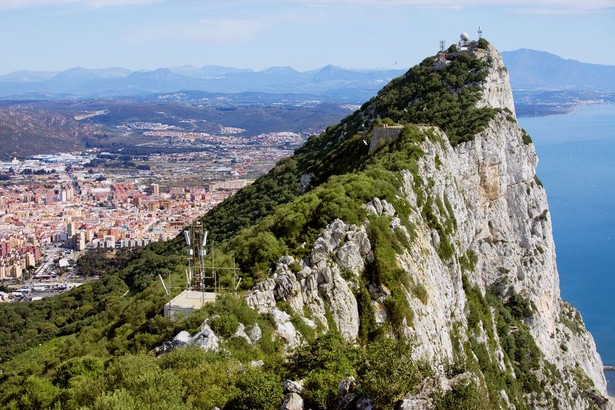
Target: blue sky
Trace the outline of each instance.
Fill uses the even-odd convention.
[[[440,39],[449,44],[458,40],[459,33],[466,31],[475,39],[477,28],[481,25],[485,37],[501,51],[529,48],[550,52],[563,57],[591,63],[615,65],[615,0],[469,0],[465,1],[429,0],[191,0],[0,0],[0,74],[21,70],[62,70],[76,66],[90,68],[123,67],[134,70],[187,65],[201,66],[212,64],[257,69],[275,66],[290,66],[301,71],[332,64],[349,68],[404,68],[412,66],[438,50]]]

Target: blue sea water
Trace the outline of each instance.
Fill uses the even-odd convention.
[[[615,109],[615,105],[582,106],[570,114],[541,117],[519,117],[520,125],[532,136],[539,158],[538,175],[545,187],[551,211],[562,297],[580,310],[586,325],[593,335],[603,362],[607,365],[615,365]],[[615,394],[615,372],[606,372],[610,393]]]

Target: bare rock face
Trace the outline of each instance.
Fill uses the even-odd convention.
[[[533,145],[524,142],[523,133],[509,111],[497,115],[485,130],[470,141],[451,148],[446,137],[439,144],[426,140],[422,147],[425,153],[419,163],[419,176],[425,180],[430,177],[431,186],[425,193],[434,202],[449,203],[444,212],[434,205],[431,210],[441,220],[455,220],[457,227],[447,238],[433,239],[436,232],[416,215],[410,216],[420,232],[408,251],[398,257],[400,265],[428,290],[428,301],[425,305],[415,298],[409,298],[413,311],[418,312],[410,332],[419,340],[416,355],[441,363],[453,359],[452,331],[451,322],[466,322],[467,300],[461,281],[462,273],[484,292],[488,290],[499,294],[505,299],[516,294],[527,299],[535,312],[525,321],[544,358],[558,369],[566,383],[572,383],[578,368],[587,375],[601,395],[606,396],[606,385],[599,356],[592,337],[586,330],[577,311],[561,300],[549,209],[544,189],[535,176],[537,157]],[[507,73],[496,50],[490,47],[483,57],[492,60],[492,69],[484,86],[483,98],[478,105],[514,109]],[[471,253],[477,257],[474,269],[463,269],[456,260],[442,260],[438,255],[439,241],[450,240],[459,255]],[[566,408],[588,408],[588,401],[577,399],[573,388],[566,392],[554,393]],[[413,189],[414,175],[404,172],[406,201],[412,206],[417,206],[417,199]],[[495,358],[503,369],[501,348],[497,348]]]
[[[501,57],[495,48],[489,46],[487,50],[479,49],[475,49],[474,52],[478,58],[485,59],[491,59],[491,69],[487,78],[482,85],[482,99],[477,103],[477,107],[487,107],[507,109],[514,115],[515,111],[514,102],[507,69],[506,68]]]
[[[429,360],[434,370],[434,391],[447,391],[457,381],[446,379],[445,365],[456,362],[456,354],[470,338],[490,347],[489,357],[500,370],[516,377],[513,366],[497,333],[489,332],[496,324],[479,322],[471,335],[468,324],[469,306],[466,281],[484,295],[488,292],[505,301],[517,296],[528,302],[532,312],[523,320],[544,360],[558,376],[551,381],[544,372],[536,376],[544,379],[550,396],[565,409],[610,408],[601,398],[606,397],[606,384],[594,342],[576,309],[561,300],[549,209],[544,189],[536,177],[537,156],[532,144],[527,142],[514,117],[514,106],[507,72],[497,51],[490,46],[473,52],[490,63],[491,69],[482,87],[483,95],[477,106],[500,109],[488,126],[471,141],[452,146],[444,133],[436,128],[424,126],[422,130],[435,136],[421,143],[422,156],[418,161],[418,170],[399,172],[403,183],[399,194],[413,211],[405,221],[389,202],[376,197],[364,205],[368,214],[390,218],[390,231],[401,230],[410,243],[397,256],[397,265],[407,273],[415,287],[423,290],[418,295],[406,288],[406,298],[415,318],[400,331],[413,341],[413,358]],[[366,225],[356,226],[335,219],[314,242],[310,256],[297,262],[290,256],[282,258],[268,279],[256,285],[246,298],[249,305],[260,311],[277,314],[276,302],[286,302],[293,312],[322,331],[335,326],[346,340],[356,340],[359,329],[358,304],[354,293],[367,266],[375,260]],[[388,320],[386,302],[392,291],[381,285],[367,282],[376,324]],[[430,395],[418,395],[406,398],[403,408],[430,408]],[[532,408],[553,408],[546,395],[526,397]],[[354,401],[351,380],[339,388],[341,400]],[[436,230],[420,211],[422,206],[440,224],[454,228]],[[503,389],[498,400],[503,408],[514,408],[507,393]],[[278,333],[292,345],[300,342],[287,335],[288,328],[280,323]],[[483,375],[465,375],[463,382],[479,383]],[[440,250],[448,243],[454,254],[445,257]],[[363,408],[371,408],[369,398],[360,398]],[[422,187],[421,200],[417,197],[416,186]],[[414,226],[412,236],[405,227]]]
[[[331,326],[335,326],[346,340],[355,340],[358,334],[359,322],[357,302],[352,291],[352,281],[345,280],[341,275],[355,277],[365,269],[365,260],[371,252],[371,246],[365,228],[348,225],[340,220],[334,220],[315,242],[310,258],[302,262],[300,271],[294,272],[291,268],[295,262],[294,258],[288,256],[281,258],[275,270],[268,279],[256,285],[249,293],[246,298],[248,304],[261,312],[276,313],[276,302],[280,301],[287,302],[294,312],[305,317],[306,324],[311,327],[316,323],[327,329]],[[325,305],[329,307],[333,323],[328,322]]]

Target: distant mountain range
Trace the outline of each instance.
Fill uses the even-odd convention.
[[[510,75],[512,88],[517,90],[528,89],[566,90],[573,89],[578,90],[601,89],[613,91],[615,87],[615,66],[601,65],[584,63],[574,60],[568,60],[550,53],[528,49],[521,49],[502,53],[503,58]]]
[[[143,95],[187,90],[204,91],[212,93],[234,93],[249,92],[272,93],[297,93],[328,97],[337,101],[362,101],[371,97],[386,83],[405,72],[405,70],[382,69],[374,70],[353,70],[329,65],[316,70],[300,72],[288,67],[274,67],[259,71],[218,66],[161,68],[151,71],[131,71],[120,68],[98,69],[73,68],[59,73],[45,72],[19,71],[0,77],[0,98],[9,99],[93,98]]]
[[[274,67],[258,71],[211,65],[202,67],[184,66],[146,71],[132,71],[121,68],[96,69],[72,68],[62,72],[17,71],[0,77],[0,99],[73,99],[139,96],[188,90],[215,93],[237,93],[250,92],[276,94],[299,94],[310,95],[330,101],[355,103],[369,99],[385,84],[406,71],[398,69],[353,70],[330,65],[314,70],[301,72],[289,67]],[[510,74],[512,87],[516,90],[588,90],[592,89],[615,90],[615,66],[598,65],[563,59],[553,54],[535,50],[521,49],[502,53],[506,65]]]

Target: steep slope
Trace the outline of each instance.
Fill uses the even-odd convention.
[[[578,312],[560,298],[549,212],[545,192],[535,175],[536,155],[530,138],[516,123],[507,72],[497,51],[483,39],[465,51],[430,57],[389,84],[351,116],[306,143],[294,156],[279,163],[272,171],[201,219],[217,246],[214,255],[222,286],[235,284],[228,268],[240,266],[244,292],[237,296],[227,294],[185,319],[171,323],[159,313],[164,300],[156,274],[170,272],[180,281],[185,269],[181,240],[154,245],[127,258],[96,285],[62,297],[69,309],[59,317],[46,301],[32,307],[58,328],[36,324],[35,330],[23,325],[29,309],[21,305],[10,317],[23,320],[10,334],[3,334],[5,354],[13,359],[2,364],[0,400],[7,408],[187,408],[281,408],[289,408],[520,409],[607,409],[605,382],[599,356]],[[20,340],[30,349],[11,357],[12,340]],[[176,347],[195,344],[203,349]]]
[[[445,89],[474,108],[447,106],[433,110],[433,105],[442,102],[440,83],[429,79],[457,81],[460,76],[447,77],[460,67],[443,67],[444,76],[431,68],[433,59],[385,87],[379,95],[360,110],[364,118],[386,115],[401,123],[411,122],[437,123],[443,110],[448,112],[440,125],[449,135],[432,126],[406,126],[402,129],[373,128],[354,137],[362,142],[371,137],[371,146],[386,145],[361,162],[361,156],[356,157],[354,174],[339,181],[331,179],[252,228],[230,243],[238,249],[250,249],[247,254],[236,253],[244,266],[259,266],[255,273],[274,260],[275,255],[260,260],[255,254],[261,245],[300,256],[294,272],[290,265],[297,262],[291,255],[275,265],[272,275],[249,293],[248,303],[263,312],[277,313],[280,301],[288,304],[290,312],[336,327],[347,340],[355,340],[374,329],[361,329],[371,321],[361,304],[367,296],[375,312],[375,327],[393,323],[393,332],[414,339],[414,359],[425,359],[437,369],[452,364],[477,373],[490,395],[490,405],[500,407],[531,405],[535,408],[586,408],[603,406],[606,388],[600,359],[577,311],[560,299],[550,219],[545,193],[535,174],[537,156],[529,138],[516,122],[507,72],[497,51],[491,47],[473,49],[471,53],[454,56],[456,62],[471,66],[469,81]],[[342,218],[327,227],[315,240],[309,231],[315,228],[314,215]],[[516,374],[518,385],[510,390],[510,382],[502,380]],[[435,371],[443,389],[448,384],[446,375]],[[416,98],[413,87],[428,87]],[[423,83],[413,82],[419,72]],[[411,408],[414,399],[406,399],[405,404]],[[314,244],[306,255],[305,244]],[[293,336],[287,340],[292,344],[299,343]],[[388,175],[378,166],[394,173]],[[302,214],[292,213],[298,207]]]

